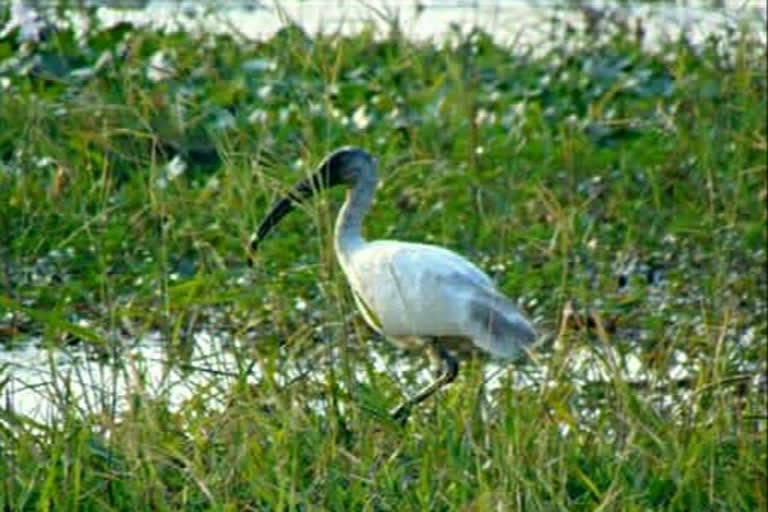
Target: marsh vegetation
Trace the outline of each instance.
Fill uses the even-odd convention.
[[[610,23],[584,31],[555,16],[543,17],[551,42],[547,48],[501,44],[483,31],[457,29],[439,41],[413,41],[392,22],[387,32],[372,24],[353,35],[309,34],[288,23],[267,41],[183,30],[156,30],[128,23],[104,26],[84,10],[86,25],[61,24],[36,41],[21,41],[18,28],[0,37],[0,451],[0,506],[7,510],[760,510],[766,506],[766,35],[737,24],[694,45],[683,37],[647,48],[640,32]],[[489,365],[465,360],[459,379],[418,410],[404,428],[388,420],[385,411],[424,381],[426,360],[399,352],[366,330],[334,259],[329,233],[341,191],[332,192],[287,218],[250,268],[246,263],[246,242],[271,201],[308,172],[328,150],[350,143],[378,156],[382,181],[366,230],[370,237],[432,242],[451,248],[479,264],[554,341],[542,367]],[[30,350],[46,381],[29,387],[14,355]],[[104,373],[96,380],[77,369],[94,362]],[[46,404],[33,415],[18,396]],[[185,383],[186,393],[173,394],[170,381]]]

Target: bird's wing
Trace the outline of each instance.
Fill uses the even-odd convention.
[[[467,313],[462,304],[477,292],[497,293],[491,279],[478,268],[457,254],[436,246],[395,241],[377,241],[369,243],[354,253],[349,261],[343,264],[352,290],[364,305],[361,310],[370,309],[377,317],[375,322],[372,315],[366,315],[366,321],[375,328],[390,334],[432,334],[437,335],[460,334],[458,326],[462,324]]]
[[[458,286],[462,285],[473,286],[494,290],[495,286],[490,277],[472,263],[457,253],[435,245],[383,240],[368,243],[366,249],[381,254],[379,260],[383,263],[388,262],[399,279],[413,279],[415,274],[428,275],[429,279],[441,284],[446,282]]]
[[[378,241],[366,244],[353,258],[355,270],[350,278],[350,284],[366,319],[371,326],[385,335],[396,336],[457,336],[472,339],[474,344],[492,354],[504,357],[514,357],[535,339],[535,330],[520,312],[515,304],[498,291],[489,277],[481,270],[458,254],[437,246],[390,241]]]

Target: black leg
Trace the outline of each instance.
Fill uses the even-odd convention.
[[[443,385],[454,381],[459,371],[459,361],[449,352],[439,347],[435,347],[438,353],[442,364],[444,381]]]
[[[433,339],[428,348],[430,358],[438,363],[440,367],[439,374],[433,382],[426,386],[411,398],[406,400],[391,411],[391,417],[396,421],[404,424],[408,417],[412,408],[425,400],[446,384],[452,382],[458,374],[459,368],[459,362],[449,352],[438,346]]]

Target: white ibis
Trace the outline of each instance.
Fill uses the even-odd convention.
[[[404,421],[413,406],[424,400],[444,385],[453,381],[458,373],[458,363],[448,349],[469,352],[476,347],[492,355],[513,359],[525,354],[538,335],[531,324],[511,301],[502,294],[484,272],[458,254],[438,246],[389,240],[367,241],[361,236],[362,220],[370,207],[378,181],[375,159],[362,149],[343,147],[327,156],[313,175],[297,184],[287,196],[274,203],[251,242],[253,252],[271,230],[293,207],[295,203],[304,201],[325,188],[343,184],[349,187],[346,199],[338,215],[335,226],[335,252],[361,314],[369,326],[399,347],[406,349],[425,348],[434,364],[439,368],[437,379],[390,412],[394,419]]]

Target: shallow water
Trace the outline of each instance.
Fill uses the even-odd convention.
[[[289,19],[309,34],[355,33],[371,25],[378,36],[386,37],[392,29],[394,19],[402,33],[411,39],[440,41],[450,37],[458,30],[463,34],[476,26],[490,34],[499,43],[527,50],[544,50],[551,40],[547,22],[554,14],[579,28],[600,16],[601,9],[583,10],[563,9],[554,2],[500,0],[491,2],[449,1],[434,0],[410,4],[391,2],[362,2],[338,0],[334,3],[314,1],[288,2],[264,3],[253,9],[235,8],[212,15],[186,4],[175,5],[167,2],[151,2],[144,12],[120,12],[104,8],[100,14],[109,23],[125,20],[171,26],[177,23],[190,27],[200,27],[208,31],[234,32],[248,39],[262,39],[270,37]],[[644,41],[650,48],[663,41],[678,39],[682,33],[695,45],[710,35],[741,23],[765,25],[766,9],[763,4],[728,0],[719,8],[706,7],[709,2],[687,2],[687,6],[666,3],[634,4],[610,8],[604,15],[628,30],[642,30],[645,34]]]
[[[109,362],[93,356],[87,344],[79,344],[67,349],[44,349],[34,340],[9,350],[0,347],[0,376],[4,381],[3,408],[46,423],[74,404],[82,415],[119,413],[137,396],[165,400],[171,409],[176,409],[189,399],[203,399],[207,406],[215,409],[224,405],[230,387],[243,379],[252,384],[258,384],[263,373],[258,361],[245,361],[243,355],[248,353],[246,341],[225,340],[203,329],[193,336],[192,354],[182,362],[169,361],[167,345],[159,333],[147,335],[129,350],[123,350]],[[615,377],[645,390],[659,389],[656,399],[660,408],[673,409],[682,405],[691,385],[681,385],[702,372],[701,361],[693,360],[680,349],[674,352],[666,375],[659,375],[646,368],[640,349],[623,354],[613,347],[582,347],[572,350],[556,345],[554,352],[566,356],[554,376],[549,364],[551,353],[543,353],[538,363],[519,365],[489,360],[484,366],[484,384],[486,396],[491,396],[502,386],[511,385],[515,389],[544,391],[566,378],[576,391],[609,384]],[[355,384],[370,384],[365,365],[370,364],[375,371],[388,374],[399,383],[405,393],[412,393],[431,380],[432,375],[420,355],[380,350],[383,340],[377,340],[353,357],[369,359],[352,361]],[[307,379],[321,383],[325,381],[327,366],[299,358],[287,363],[277,377],[277,385],[285,385],[296,380]],[[757,364],[743,362],[734,366],[755,389],[766,386]],[[320,348],[325,355],[338,361],[342,358],[337,346]],[[736,345],[752,344],[754,332],[748,331]],[[676,386],[681,391],[673,397],[667,393]],[[321,400],[313,405],[321,410],[325,407]]]
[[[94,357],[87,344],[79,344],[67,349],[44,349],[34,340],[11,350],[0,348],[0,370],[9,377],[5,386],[4,406],[19,414],[23,414],[41,421],[49,420],[70,404],[75,404],[82,414],[92,414],[123,410],[132,396],[137,395],[167,399],[170,406],[175,409],[184,401],[213,386],[227,386],[238,374],[238,365],[231,352],[223,347],[223,340],[201,330],[193,336],[194,343],[193,354],[182,364],[169,364],[167,347],[159,334],[151,334],[144,337],[130,349],[121,350],[113,362],[106,362],[101,358]],[[258,366],[250,370],[251,377],[259,378]],[[221,394],[211,393],[212,399]]]
[[[416,2],[304,1],[261,2],[249,1],[229,3],[226,10],[213,10],[201,2],[171,2],[163,0],[150,0],[144,9],[100,7],[97,12],[100,20],[108,26],[123,21],[160,27],[180,27],[233,34],[252,40],[269,38],[287,23],[294,23],[308,34],[355,33],[366,27],[372,27],[378,36],[386,37],[394,27],[411,39],[439,41],[448,38],[458,30],[464,33],[476,26],[487,32],[499,43],[533,49],[544,47],[551,41],[547,21],[555,15],[578,28],[601,20],[625,30],[643,32],[645,43],[652,47],[663,41],[678,39],[682,33],[695,45],[710,35],[741,24],[749,24],[765,37],[766,7],[762,2],[732,0],[706,1],[628,3],[617,7],[610,2],[592,2],[580,9],[565,8],[555,1],[496,0],[492,1],[430,0]],[[20,24],[24,37],[33,37],[42,26],[30,3],[14,0],[13,20],[8,25]]]

